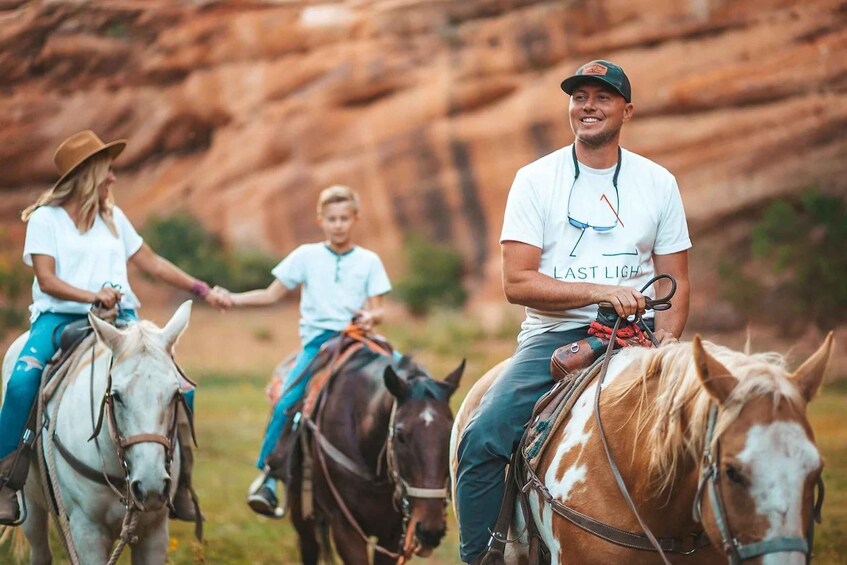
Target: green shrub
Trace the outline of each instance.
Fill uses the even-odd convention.
[[[463,263],[461,255],[449,246],[432,243],[419,235],[411,235],[406,239],[407,275],[396,284],[396,294],[410,309],[416,315],[426,314],[435,307],[461,307],[467,299],[467,293],[462,285]]]
[[[815,191],[807,191],[798,202],[776,201],[767,208],[753,230],[749,253],[753,263],[745,269],[727,262],[721,267],[726,289],[725,294],[734,304],[752,318],[799,328],[810,321],[822,329],[830,329],[840,322],[847,313],[847,207],[844,199]]]
[[[195,277],[227,288],[233,291],[250,290],[267,286],[272,280],[271,270],[276,263],[275,259],[266,254],[256,251],[227,251],[218,237],[208,231],[193,217],[185,213],[178,213],[170,216],[153,218],[146,223],[142,231],[144,238],[156,252]]]
[[[30,302],[31,295],[30,291],[33,278],[32,271],[21,262],[18,247],[11,244],[5,231],[0,228],[0,337],[6,332],[15,329],[25,329],[28,317],[27,307]]]

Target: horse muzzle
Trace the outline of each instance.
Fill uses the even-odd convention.
[[[156,481],[149,481],[153,485],[158,482],[157,486],[148,486],[148,481],[136,480],[130,481],[130,494],[132,501],[141,511],[156,511],[160,510],[165,506],[169,499],[171,484],[171,479],[168,477],[160,482]]]
[[[422,522],[415,523],[413,539],[411,540],[414,545],[413,553],[420,557],[428,557],[435,548],[439,546],[446,533],[446,528],[442,526],[438,529],[432,529],[426,528]]]

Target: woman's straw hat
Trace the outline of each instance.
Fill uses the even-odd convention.
[[[123,139],[105,143],[92,131],[86,130],[70,136],[60,144],[54,155],[54,162],[61,178],[56,182],[54,187],[61,183],[89,158],[103,151],[107,151],[113,160],[124,150],[127,141]]]

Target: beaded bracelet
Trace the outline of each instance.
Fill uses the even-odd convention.
[[[205,298],[210,291],[210,286],[205,282],[197,280],[192,284],[191,292],[195,295],[201,298]]]

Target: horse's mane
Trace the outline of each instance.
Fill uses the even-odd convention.
[[[670,490],[686,457],[697,462],[703,453],[709,409],[713,399],[700,383],[693,359],[693,350],[690,343],[680,343],[649,350],[636,357],[633,366],[635,378],[617,380],[608,386],[607,397],[612,403],[619,403],[632,393],[639,394],[635,435],[633,444],[644,445],[649,455],[648,472],[650,489],[657,495]],[[724,365],[739,382],[723,405],[716,423],[713,442],[717,441],[730,424],[735,421],[747,401],[760,395],[772,395],[775,407],[783,400],[797,406],[803,405],[800,395],[788,378],[787,365],[783,356],[772,352],[755,354],[741,353],[706,341],[702,343],[710,354]],[[655,380],[655,397],[647,397],[648,381]]]
[[[393,360],[389,362],[399,377],[409,384],[409,399],[444,399],[450,386],[435,379],[409,355],[404,355],[398,360]],[[375,361],[385,359],[384,355],[364,347],[350,361],[350,368],[357,369],[363,369]],[[382,381],[382,374],[381,369],[376,372],[371,371],[371,378],[378,381]]]

